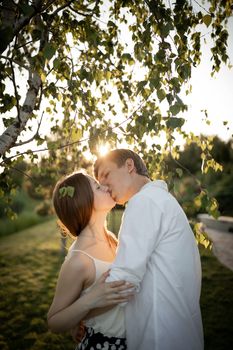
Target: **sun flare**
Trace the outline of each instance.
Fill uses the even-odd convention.
[[[103,156],[107,154],[110,149],[109,144],[107,143],[103,144],[101,144],[98,148],[98,152],[100,156]]]

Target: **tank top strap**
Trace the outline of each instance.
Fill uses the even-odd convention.
[[[71,250],[70,250],[66,258],[73,252],[79,252],[89,257],[93,262],[95,269],[95,283],[98,278],[105,272],[107,271],[112,263],[105,261],[103,261],[99,259],[93,257],[89,254],[86,252],[82,250],[77,249],[73,249]],[[84,290],[87,291],[91,286]]]
[[[70,255],[72,252],[79,252],[87,256],[93,260],[95,263],[95,259],[89,254],[84,251],[80,250],[76,249],[78,250],[73,250],[69,251]]]
[[[66,258],[70,258],[72,252],[79,252],[89,257],[92,261],[95,267],[96,276],[95,281],[105,272],[109,269],[112,263],[110,262],[105,261],[95,258],[86,252],[82,250],[76,249],[71,249],[66,257]]]

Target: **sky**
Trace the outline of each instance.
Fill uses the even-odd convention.
[[[216,134],[225,141],[231,138],[233,133],[233,68],[223,65],[219,72],[213,77],[210,76],[211,70],[209,50],[205,49],[203,53],[201,64],[196,68],[193,69],[191,82],[192,86],[192,91],[191,95],[186,97],[186,102],[189,106],[189,110],[185,127],[186,130],[191,130],[197,134],[203,132],[206,134]],[[229,34],[228,47],[228,53],[231,65],[233,65],[233,18],[230,18],[228,25]],[[209,118],[212,121],[210,126],[203,122],[204,113],[199,112],[202,110],[207,110]],[[224,126],[223,122],[228,120],[228,125]]]

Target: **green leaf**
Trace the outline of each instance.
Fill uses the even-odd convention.
[[[159,87],[160,82],[160,78],[158,76],[157,78],[153,78],[149,80],[150,88],[155,88]]]
[[[128,60],[131,60],[132,58],[132,56],[128,53],[124,53],[121,57],[122,61],[125,62]]]
[[[181,118],[169,118],[166,123],[167,127],[173,129],[174,129],[178,127],[180,128],[184,123],[185,121],[185,119]]]
[[[182,178],[183,172],[184,171],[180,168],[176,168],[176,172],[180,178],[181,176]]]
[[[215,198],[211,198],[209,201],[208,208],[207,206],[208,213],[214,217],[216,220],[219,216],[218,205],[218,203]]]
[[[46,140],[42,138],[38,137],[40,138],[37,138],[37,145],[42,145]]]
[[[56,49],[53,45],[49,44],[46,44],[44,48],[44,57],[49,60],[53,57],[56,51]]]
[[[109,71],[108,71],[104,74],[106,74],[106,80],[109,81],[111,77],[112,73]]]
[[[20,3],[19,1],[19,5],[18,5],[23,13],[23,14],[27,16],[31,16],[35,11],[35,8],[34,7],[27,4],[20,4]]]
[[[176,103],[174,105],[170,106],[170,108],[169,109],[173,116],[174,115],[175,116],[176,115],[180,112],[181,108],[181,105]]]
[[[107,24],[109,27],[116,27],[116,25],[113,21],[109,20]]]
[[[60,198],[67,197],[65,196],[73,198],[75,190],[76,189],[72,186],[64,186],[59,189]]]
[[[80,140],[82,136],[82,132],[81,129],[76,129],[78,128],[74,127],[73,126],[71,134],[71,138],[72,142],[76,142]]]
[[[157,95],[160,101],[164,100],[164,99],[166,96],[166,92],[162,89],[161,89],[157,91]]]
[[[180,92],[180,88],[181,84],[179,78],[175,77],[170,80],[170,81],[174,90],[177,92]]]
[[[61,60],[59,58],[55,58],[53,62],[53,66],[55,69],[59,69],[59,68],[61,64]]]
[[[44,83],[46,80],[46,76],[45,72],[41,71],[40,74],[41,81]]]
[[[35,29],[33,30],[31,36],[32,34],[32,39],[35,41],[39,40],[41,38],[42,32],[41,30]]]
[[[169,22],[167,23],[161,27],[160,31],[161,35],[161,37],[167,37],[169,34],[172,29],[173,31],[173,27],[172,22]]]
[[[208,15],[203,16],[203,21],[208,28],[209,26],[210,25],[212,21],[212,17],[211,16],[207,14]]]
[[[104,72],[101,70],[97,70],[94,77],[96,81],[97,85],[98,84],[104,79]]]
[[[148,82],[144,80],[139,82],[138,81],[137,88],[137,93],[141,92],[141,91],[145,86],[147,83]]]

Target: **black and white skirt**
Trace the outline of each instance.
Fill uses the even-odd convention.
[[[109,337],[99,332],[95,333],[93,328],[87,327],[86,329],[86,333],[81,342],[75,349],[76,350],[125,350],[127,349],[126,342],[126,338]]]

